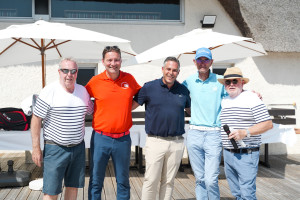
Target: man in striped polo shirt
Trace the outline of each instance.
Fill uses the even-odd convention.
[[[85,146],[84,142],[85,126],[85,115],[93,113],[93,104],[87,91],[83,86],[76,84],[78,69],[76,62],[68,57],[60,62],[58,71],[59,75],[59,81],[50,84],[43,88],[37,100],[34,110],[31,123],[32,144],[33,146],[32,159],[37,166],[41,167],[43,160],[43,186],[44,200],[57,199],[58,195],[62,192],[62,182],[64,179],[64,184],[66,188],[65,195],[65,199],[77,199],[77,194],[78,188],[84,187],[85,167]],[[40,133],[43,120],[44,153],[43,156],[40,146]]]
[[[238,67],[231,67],[233,68],[228,68],[224,74],[224,78],[218,78],[219,82],[224,85],[226,90],[229,95],[222,100],[222,108],[220,118],[222,126],[227,125],[231,128],[231,132],[229,135],[223,130],[221,131],[222,137],[225,172],[232,194],[237,199],[243,199],[252,200],[256,199],[256,177],[258,168],[259,156],[259,147],[261,143],[261,134],[272,128],[272,123],[270,116],[266,107],[256,94],[250,91],[243,90],[243,85],[249,82],[249,78],[244,78],[241,71]],[[235,140],[238,147],[235,149],[233,145]],[[229,139],[235,139],[232,141]]]

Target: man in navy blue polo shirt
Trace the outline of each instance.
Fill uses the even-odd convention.
[[[145,103],[146,116],[145,117],[145,129],[147,134],[148,134],[145,147],[144,146],[146,165],[146,169],[142,193],[142,200],[151,200],[156,199],[157,187],[160,182],[159,199],[163,199],[167,200],[171,199],[174,186],[174,180],[180,164],[184,149],[184,139],[182,135],[185,133],[184,126],[184,109],[190,114],[190,99],[188,89],[177,81],[176,80],[180,70],[180,62],[174,57],[169,57],[165,59],[162,69],[163,77],[146,83],[135,97],[133,103],[132,110]]]

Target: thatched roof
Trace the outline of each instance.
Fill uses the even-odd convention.
[[[300,0],[218,0],[220,2],[239,28],[241,32],[244,36],[251,37],[256,41],[262,43],[265,49],[272,52],[300,52]]]

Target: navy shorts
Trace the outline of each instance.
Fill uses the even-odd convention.
[[[73,147],[65,147],[53,144],[45,144],[44,149],[44,153],[43,158],[44,156],[43,177],[43,193],[50,195],[59,195],[62,191],[62,181],[64,180],[65,187],[83,188],[85,180],[85,145],[84,141],[79,144]]]

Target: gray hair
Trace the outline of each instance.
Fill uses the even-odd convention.
[[[178,72],[180,69],[180,64],[179,60],[175,57],[167,57],[164,61],[164,66],[162,67],[165,67],[167,62],[169,61],[173,61],[177,63],[178,67]]]
[[[77,68],[78,68],[78,66],[76,60],[70,57],[66,58],[62,58],[59,63],[59,69],[62,69],[62,62],[67,61],[74,62],[75,63]]]

